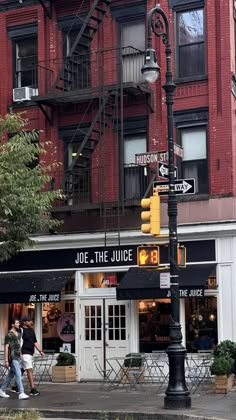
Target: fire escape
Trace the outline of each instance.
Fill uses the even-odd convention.
[[[152,92],[140,80],[140,68],[135,69],[134,74],[130,74],[130,68],[123,64],[127,57],[136,59],[141,52],[131,47],[127,47],[125,51],[120,48],[111,48],[102,50],[92,51],[90,47],[105,17],[112,0],[94,0],[86,16],[80,17],[81,25],[66,57],[50,62],[39,62],[37,67],[38,95],[32,98],[38,105],[49,122],[53,125],[53,115],[55,111],[67,106],[78,104],[83,106],[84,114],[74,134],[79,134],[80,141],[78,147],[73,154],[73,159],[64,171],[61,182],[55,186],[63,188],[66,196],[65,202],[57,209],[65,211],[73,209],[79,210],[93,208],[97,205],[100,209],[100,213],[104,218],[104,224],[107,224],[109,214],[113,215],[111,202],[109,203],[109,191],[105,191],[106,183],[104,176],[105,169],[95,171],[91,164],[95,151],[99,150],[99,160],[103,161],[103,154],[102,140],[108,129],[113,129],[115,124],[120,126],[120,134],[122,138],[123,114],[123,106],[124,98],[128,96],[142,95],[152,107]],[[80,187],[82,180],[89,174],[92,179],[98,178],[99,192],[98,197],[90,193],[88,197],[81,194]],[[124,193],[123,186],[124,181],[121,176],[117,190],[117,196],[115,205],[116,215],[122,210]],[[122,171],[118,163],[117,178]],[[50,11],[47,15],[50,19]]]

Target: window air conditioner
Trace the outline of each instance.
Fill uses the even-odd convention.
[[[16,102],[30,101],[32,96],[37,96],[38,94],[38,89],[26,86],[27,87],[14,88],[13,91],[13,101]]]

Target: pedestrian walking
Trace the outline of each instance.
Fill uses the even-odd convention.
[[[40,348],[39,344],[37,341],[35,333],[32,327],[32,320],[30,316],[24,316],[22,319],[22,338],[23,342],[21,350],[22,354],[22,375],[25,370],[27,371],[27,375],[31,390],[30,393],[31,396],[36,396],[40,395],[39,391],[35,387],[33,375],[33,362],[34,348],[39,352],[41,356],[45,356],[44,352]],[[11,388],[12,392],[19,392],[18,388],[17,384]]]
[[[11,324],[11,328],[9,332],[5,337],[5,367],[10,369],[0,389],[0,397],[5,398],[9,398],[9,395],[5,391],[12,381],[15,376],[17,387],[19,391],[19,399],[21,400],[30,398],[25,394],[23,385],[22,381],[21,368],[21,341],[20,320],[13,319]]]

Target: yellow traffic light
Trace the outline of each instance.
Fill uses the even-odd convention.
[[[160,197],[157,195],[153,196],[149,197],[151,198],[145,198],[141,200],[141,207],[147,211],[141,211],[141,220],[148,223],[146,223],[141,225],[141,230],[143,233],[155,235],[159,235],[160,233]]]
[[[178,266],[181,267],[185,268],[186,266],[186,250],[185,246],[179,245],[178,244],[177,251],[177,258]]]

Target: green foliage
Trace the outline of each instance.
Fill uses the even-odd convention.
[[[141,367],[143,364],[143,359],[141,355],[136,353],[130,353],[126,355],[126,359],[124,361],[124,366],[127,367]]]
[[[224,340],[217,345],[214,351],[214,357],[222,357],[230,359],[236,359],[236,343],[230,340]]]
[[[52,173],[57,168],[59,164],[55,162],[49,166],[43,161],[43,156],[52,149],[50,142],[43,143],[39,142],[39,132],[34,130],[29,132],[25,131],[27,120],[23,119],[22,114],[18,113],[8,113],[5,118],[0,117],[0,226],[0,262],[8,259],[22,249],[33,245],[33,241],[30,236],[36,233],[38,234],[48,232],[48,229],[53,229],[61,223],[57,220],[52,220],[50,213],[52,205],[55,200],[63,198],[61,191],[50,191],[49,185],[52,179],[48,174]],[[50,154],[50,161],[54,160]]]
[[[67,353],[62,353],[64,352],[60,353],[59,354],[57,358],[57,366],[71,366],[76,364],[76,360],[73,354]]]
[[[214,375],[220,376],[223,375],[229,376],[231,373],[232,372],[233,360],[227,357],[219,356],[217,358],[216,356],[210,367],[211,374]]]
[[[25,411],[20,411],[16,412],[12,411],[7,411],[3,414],[0,414],[0,420],[39,420],[40,418],[40,414],[38,411],[32,410],[28,411],[24,410]]]

